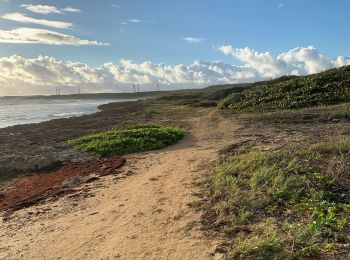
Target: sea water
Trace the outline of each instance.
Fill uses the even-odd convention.
[[[32,123],[37,123],[53,119],[71,117],[94,113],[98,111],[98,105],[114,102],[122,102],[127,100],[120,100],[112,99],[114,100],[98,99],[81,99],[83,100],[75,99],[35,99],[13,98],[0,98],[0,128],[16,125]]]

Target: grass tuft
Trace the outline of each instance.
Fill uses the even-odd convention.
[[[183,138],[185,134],[183,130],[179,128],[154,125],[139,125],[127,128],[123,130],[106,132],[80,137],[79,138],[67,141],[68,144],[72,145],[78,149],[88,152],[92,152],[100,154],[103,156],[112,155],[121,155],[152,150],[162,149],[177,142]]]

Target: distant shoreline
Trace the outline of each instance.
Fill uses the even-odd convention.
[[[128,99],[147,98],[160,96],[168,93],[172,91],[149,91],[147,92],[125,93],[93,93],[79,94],[57,95],[50,95],[46,96],[46,95],[23,96],[6,96],[0,97],[0,99]]]
[[[149,97],[140,97],[135,99],[127,98],[123,98],[116,99],[110,98],[106,99],[100,98],[72,98],[56,99],[52,98],[48,99],[33,98],[35,99],[21,98],[0,99],[0,130],[9,127],[47,122],[53,120],[65,118],[78,117],[97,113],[104,109],[104,107],[110,104],[115,103],[134,102],[138,100],[143,100]],[[8,104],[19,104],[14,106],[16,111],[10,119],[6,114],[11,114],[11,105],[5,105]],[[25,105],[25,109],[16,108],[18,106],[23,103]],[[37,105],[42,106],[43,112],[38,112]],[[30,113],[30,117],[28,118],[24,115],[28,112]],[[4,107],[3,109],[2,102],[4,102]],[[78,108],[76,104],[80,104]]]

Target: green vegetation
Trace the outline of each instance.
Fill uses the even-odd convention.
[[[329,70],[324,72],[308,76],[298,77],[283,77],[279,79],[265,82],[260,82],[253,84],[255,86],[250,86],[249,91],[239,92],[242,94],[232,94],[224,99],[221,104],[221,108],[229,108],[235,111],[243,111],[247,112],[256,111],[269,111],[285,109],[295,109],[325,105],[331,105],[338,104],[350,101],[350,66],[346,66],[341,68]]]
[[[195,100],[200,99],[200,98],[202,94],[199,90],[197,91],[189,90],[187,91],[176,91],[167,95],[159,97],[158,100],[172,101],[185,100]]]
[[[104,156],[111,155],[123,155],[131,153],[153,150],[164,148],[181,140],[184,136],[184,131],[179,128],[159,126],[157,125],[141,125],[128,128],[123,130],[106,132],[85,136],[76,139],[70,140],[67,143],[74,146],[78,149],[88,152],[92,152],[100,154]]]
[[[233,93],[241,93],[244,91],[249,90],[252,86],[253,88],[254,84],[233,84],[231,85],[220,85],[208,87],[204,89],[204,92],[202,96],[202,99],[207,100],[213,100],[218,101],[223,99],[229,95]]]
[[[348,246],[350,242],[350,203],[349,181],[350,137],[339,141],[288,150],[270,151],[255,151],[251,143],[241,147],[234,156],[228,158],[218,165],[211,183],[212,203],[211,210],[215,217],[217,227],[226,227],[226,231],[232,237],[232,245],[229,250],[228,257],[235,259],[298,259],[306,257],[336,256],[339,248]]]
[[[238,93],[232,93],[228,95],[218,103],[218,108],[221,109],[227,109],[231,104],[239,102],[241,100],[242,94],[241,92],[236,92]]]
[[[247,122],[251,124],[256,123],[261,123],[265,125],[270,124],[268,125],[279,126],[283,125],[287,127],[291,127],[296,126],[301,124],[306,125],[304,124],[312,125],[321,127],[321,125],[338,123],[343,122],[350,122],[350,103],[345,103],[343,104],[328,106],[323,106],[293,110],[279,110],[270,112],[260,113],[242,113],[239,117]]]

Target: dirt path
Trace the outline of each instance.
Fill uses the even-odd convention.
[[[191,134],[178,144],[165,150],[127,156],[127,165],[124,170],[125,178],[108,176],[96,182],[82,186],[75,196],[64,197],[57,201],[44,203],[40,205],[18,211],[7,222],[0,222],[0,259],[165,259],[213,259],[213,249],[217,242],[206,238],[197,226],[201,215],[192,206],[198,199],[195,194],[200,189],[193,183],[200,180],[210,169],[210,165],[218,158],[217,150],[235,141],[232,134],[238,127],[223,118],[213,109],[206,109],[201,117],[191,120]],[[88,195],[82,197],[78,195],[89,189]]]

